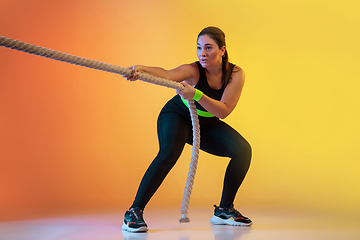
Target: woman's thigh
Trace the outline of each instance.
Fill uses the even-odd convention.
[[[241,153],[247,152],[251,152],[251,148],[248,142],[234,129],[223,121],[219,120],[202,127],[200,133],[201,137],[200,144],[200,149],[206,152],[218,156],[234,158]]]
[[[175,112],[162,112],[159,116],[157,126],[158,135],[159,143],[160,150],[177,151],[182,150],[188,138],[191,134],[191,121],[189,124],[189,121],[181,115]]]

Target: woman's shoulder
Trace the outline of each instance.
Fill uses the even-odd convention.
[[[231,65],[233,65],[232,76],[233,77],[234,75],[243,76],[244,76],[245,72],[244,73],[244,69],[237,65],[233,64]]]
[[[242,69],[244,68],[242,68],[239,66],[233,63],[230,63],[230,66],[231,64],[233,68],[233,72],[245,71]]]
[[[237,82],[241,82],[243,83],[245,79],[245,74],[244,70],[240,66],[233,64],[233,68],[231,76],[230,81],[229,83],[234,81]]]
[[[199,61],[194,62],[187,64],[192,67],[194,69],[200,70],[198,69],[201,67],[202,67]]]
[[[174,69],[169,71],[169,79],[171,79],[179,82],[184,81],[189,84],[193,86],[197,83],[199,76],[199,70],[197,65],[196,62],[192,62],[194,63],[184,64],[183,64]]]
[[[191,62],[193,63],[183,64],[177,67],[177,69],[180,69],[190,71],[194,71],[198,70],[198,66],[197,62]]]

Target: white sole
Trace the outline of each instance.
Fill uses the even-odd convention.
[[[210,218],[210,223],[216,225],[223,225],[240,226],[250,226],[253,224],[251,223],[247,223],[237,222],[231,219],[223,219],[214,215],[213,215],[211,219]]]
[[[124,221],[122,228],[122,230],[130,232],[147,232],[148,230],[148,228],[144,226],[143,226],[139,228],[131,228],[126,225]]]

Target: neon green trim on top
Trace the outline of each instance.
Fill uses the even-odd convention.
[[[199,116],[206,117],[213,117],[215,116],[210,113],[206,111],[204,111],[197,109],[197,113]],[[187,101],[180,96],[182,101],[186,106],[187,107],[189,108]]]

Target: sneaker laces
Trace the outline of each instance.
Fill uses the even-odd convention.
[[[223,209],[230,212],[231,213],[233,213],[238,216],[244,217],[239,211],[234,208],[234,205],[232,205],[228,208],[223,208],[219,206],[219,207],[215,205],[214,206],[214,207],[218,207],[219,209]]]
[[[233,213],[238,216],[242,216],[243,218],[243,215],[237,210],[233,207],[231,207],[230,209],[229,207],[229,212]]]
[[[134,215],[136,219],[139,219],[139,217],[137,213],[135,212],[134,208],[131,208],[130,210],[132,214],[133,212],[133,216]]]
[[[144,221],[143,219],[142,212],[143,212],[140,208],[139,211],[137,211],[133,208],[131,208],[130,211],[132,213],[133,217],[135,217],[137,220]]]

